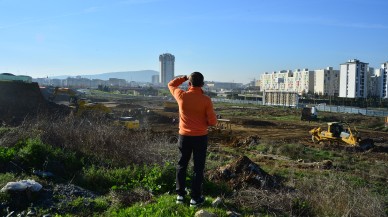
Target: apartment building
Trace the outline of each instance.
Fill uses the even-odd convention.
[[[380,82],[379,80],[380,86],[380,91],[379,89],[380,94],[379,94],[381,98],[388,98],[388,61],[386,62],[381,64],[381,68],[379,69],[380,75]]]
[[[356,59],[352,59],[347,62],[340,65],[340,82],[339,97],[352,98],[367,98],[368,69],[368,64],[360,61]]]
[[[314,84],[314,93],[316,94],[328,96],[338,96],[339,94],[339,77],[340,71],[338,70],[334,70],[333,67],[328,67],[325,69],[314,70],[315,75]]]
[[[161,76],[157,75],[152,75],[152,83],[154,84],[158,84],[160,79],[158,78]]]
[[[108,82],[109,86],[121,87],[126,86],[127,86],[127,81],[125,79],[113,78],[109,78]]]

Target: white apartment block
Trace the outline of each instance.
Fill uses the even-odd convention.
[[[313,92],[314,90],[314,71],[310,71],[307,69],[302,70],[298,69],[294,71],[288,70],[284,70],[282,71],[269,73],[267,72],[261,75],[260,79],[261,83],[261,89],[265,91],[269,91],[292,92],[296,92],[299,94]]]
[[[292,89],[289,89],[289,85],[288,84],[290,80],[292,80],[293,75],[291,71],[291,70],[284,71],[283,69],[283,71],[268,73],[267,72],[261,75],[261,88],[264,90],[269,90],[288,91],[292,91]]]
[[[347,62],[340,65],[340,84],[339,97],[352,98],[367,98],[368,69],[368,63],[364,63],[356,59],[352,59]]]
[[[314,89],[314,93],[316,94],[330,96],[338,96],[339,94],[339,70],[334,70],[333,67],[326,67],[328,68],[324,69],[315,70]]]
[[[160,66],[160,77],[159,77],[161,85],[167,85],[169,81],[171,81],[174,77],[174,69],[175,59],[174,55],[167,53],[165,53],[159,56]]]
[[[380,91],[379,89],[380,94],[379,94],[381,98],[388,98],[388,61],[384,63],[382,63],[381,67],[379,71],[381,72],[379,74],[380,78]]]
[[[381,90],[380,84],[381,86],[380,81],[381,78],[380,73],[380,69],[376,69],[369,67],[368,87],[367,94],[368,97],[380,97],[380,88]]]
[[[314,71],[310,71],[306,68],[302,70],[300,70],[298,69],[294,71],[293,85],[293,89],[300,94],[306,93],[313,93],[314,91]]]

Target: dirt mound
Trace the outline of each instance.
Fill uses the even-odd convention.
[[[22,122],[27,116],[35,116],[39,113],[68,113],[71,111],[68,108],[51,103],[47,102],[44,98],[37,83],[10,82],[6,81],[0,81],[0,123],[4,122],[7,124],[18,124]]]
[[[274,177],[270,175],[260,168],[257,164],[253,162],[246,156],[242,156],[235,161],[218,169],[210,171],[207,174],[210,180],[217,183],[226,182],[228,186],[234,189],[239,189],[248,187],[265,188],[273,188],[278,186],[277,182]]]

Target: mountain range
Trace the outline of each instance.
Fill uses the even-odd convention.
[[[109,80],[109,78],[115,78],[124,79],[128,81],[128,82],[132,81],[141,82],[152,82],[152,76],[154,75],[158,75],[159,73],[158,71],[152,70],[142,70],[138,71],[132,71],[112,72],[98,74],[84,75],[78,75],[83,78],[94,79]],[[53,76],[49,78],[53,78],[60,79],[65,79],[69,77],[77,77],[75,76],[66,75],[63,75],[59,76]]]

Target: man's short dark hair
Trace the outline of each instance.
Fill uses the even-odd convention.
[[[199,72],[195,72],[191,73],[191,74],[189,78],[189,82],[190,81],[192,86],[195,87],[202,87],[204,84],[204,76]]]

